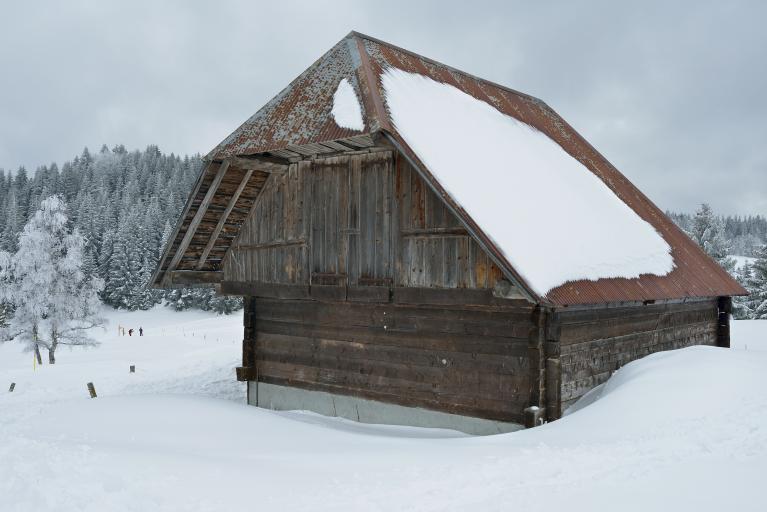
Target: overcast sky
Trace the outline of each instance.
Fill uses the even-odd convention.
[[[767,213],[767,2],[586,2],[376,1],[303,2],[279,1],[69,2],[3,2],[0,14],[0,168],[13,169],[69,160],[86,146],[93,150],[122,143],[131,149],[157,143],[164,152],[206,153],[347,33],[354,29],[545,100],[663,209],[692,210],[704,200],[722,213]]]

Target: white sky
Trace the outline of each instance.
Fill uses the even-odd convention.
[[[544,99],[662,208],[691,210],[704,200],[723,213],[767,213],[767,67],[764,62],[767,34],[761,25],[767,17],[767,2],[605,2],[453,1],[326,2],[180,1],[84,2],[4,2],[0,10],[0,168],[13,169],[69,159],[87,146],[95,151],[103,144],[141,148],[155,142],[165,151],[180,153],[207,152],[349,31],[354,29]]]

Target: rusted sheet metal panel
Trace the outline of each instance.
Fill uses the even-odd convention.
[[[357,131],[337,126],[331,114],[334,93],[342,79],[347,79],[355,90],[359,99],[363,98],[357,70],[360,66],[358,48],[352,38],[345,38],[325,54],[222,142],[208,155],[208,159],[218,159],[231,156],[252,154],[282,149],[290,145],[299,145],[341,139],[362,133]],[[363,120],[368,106],[362,100]]]

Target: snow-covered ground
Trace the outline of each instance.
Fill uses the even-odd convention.
[[[488,437],[471,437],[445,430],[365,425],[303,413],[276,413],[244,405],[244,388],[234,380],[233,368],[240,358],[241,316],[221,317],[204,313],[157,309],[147,312],[109,314],[111,322],[100,349],[61,351],[56,365],[33,369],[32,356],[11,344],[0,345],[0,511],[96,511],[341,510],[620,510],[766,510],[767,499],[761,489],[767,464],[767,321],[738,321],[733,324],[734,350],[698,347],[653,355],[623,368],[584,405],[561,420],[535,429]],[[144,338],[117,336],[117,324],[146,330]],[[89,399],[85,383],[93,381],[100,398]],[[129,364],[137,365],[137,374],[128,374]],[[11,381],[17,383],[14,393],[6,392]]]
[[[743,267],[747,262],[749,265],[753,265],[757,258],[753,257],[735,255],[730,257],[734,259],[736,263],[734,267],[739,268]]]

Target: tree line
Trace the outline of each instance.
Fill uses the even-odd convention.
[[[127,151],[123,145],[110,148],[104,146],[94,155],[86,147],[78,157],[59,166],[55,163],[40,167],[30,177],[23,167],[12,173],[0,170],[0,250],[13,254],[19,249],[19,235],[46,198],[59,197],[66,211],[68,230],[75,230],[83,237],[82,272],[85,277],[99,279],[104,285],[99,292],[101,300],[112,307],[131,310],[148,309],[161,302],[178,310],[193,308],[229,313],[241,307],[241,300],[229,297],[216,297],[211,289],[156,290],[146,286],[202,167],[201,155],[182,156],[162,153],[157,146],[151,145],[143,151]],[[666,212],[689,236],[751,292],[749,298],[735,298],[735,315],[740,318],[767,318],[767,219],[763,216],[718,216],[705,203],[695,214]],[[737,268],[731,255],[748,256],[756,260]]]
[[[761,215],[735,216],[730,215],[726,216],[715,215],[711,211],[710,214],[718,224],[723,237],[727,240],[730,254],[751,257],[757,257],[760,249],[767,241],[767,217]],[[684,230],[688,232],[692,229],[698,212],[691,214],[687,213],[665,212],[673,221]]]
[[[110,149],[104,146],[94,155],[86,147],[79,156],[59,166],[55,163],[40,167],[30,176],[23,167],[12,173],[0,170],[0,250],[13,254],[19,249],[19,235],[46,198],[56,196],[65,204],[68,230],[77,232],[83,237],[82,270],[84,276],[98,278],[104,282],[99,294],[104,303],[115,308],[133,310],[148,309],[161,302],[177,310],[193,308],[229,313],[242,307],[239,298],[217,297],[211,289],[156,290],[147,286],[151,275],[159,260],[165,241],[171,236],[174,225],[201,170],[202,163],[200,155],[182,156],[162,153],[156,145],[149,146],[143,151],[129,151],[121,144]]]
[[[737,319],[767,319],[767,219],[760,216],[738,217],[724,217],[715,215],[709,205],[704,203],[693,215],[667,212],[669,216],[710,256],[734,277],[749,292],[748,296],[733,298],[733,316]],[[732,255],[749,256],[754,262],[746,261],[741,267],[736,267],[736,262]]]

